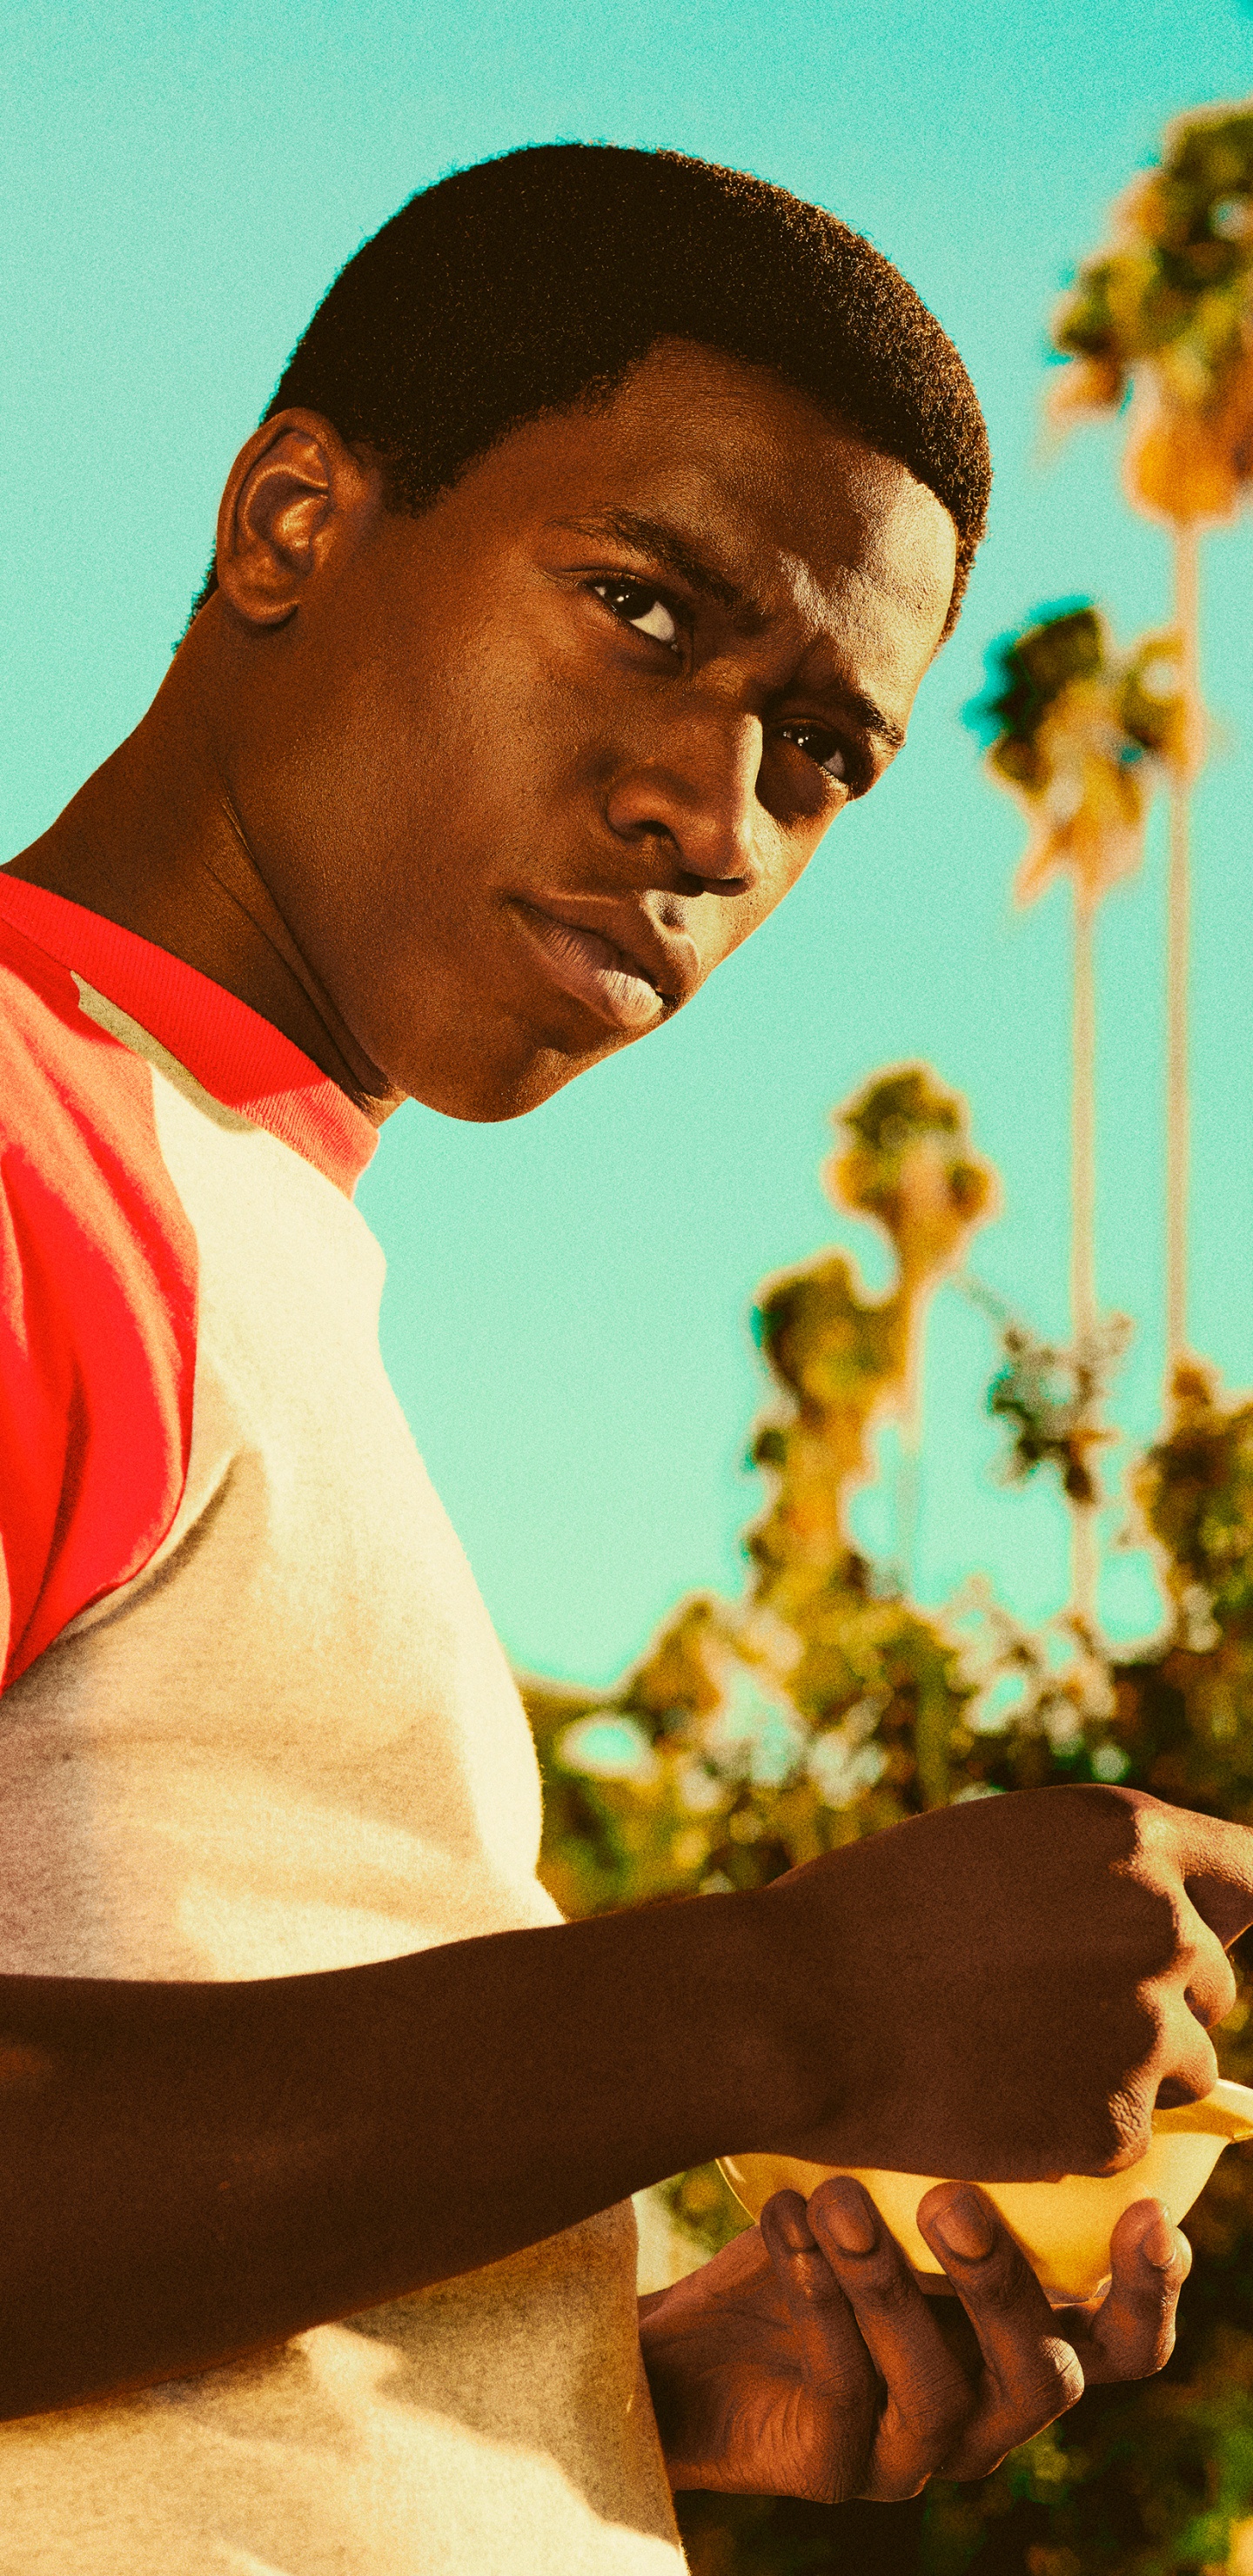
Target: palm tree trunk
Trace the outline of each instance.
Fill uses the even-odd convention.
[[[1095,906],[1076,876],[1074,890],[1071,1183],[1072,1187],[1070,1295],[1072,1340],[1076,1348],[1091,1336],[1096,1320],[1095,1261],[1095,997],[1093,939]],[[1072,1569],[1071,1604],[1074,1614],[1091,1626],[1095,1620],[1099,1564],[1095,1507],[1087,1505],[1072,1506]]]
[[[1166,1374],[1169,1387],[1176,1364],[1187,1348],[1189,1145],[1188,1003],[1190,883],[1189,811],[1198,715],[1198,540],[1194,524],[1179,522],[1175,531],[1175,621],[1181,644],[1181,675],[1189,737],[1187,762],[1171,774],[1166,999],[1167,1034],[1166,1211]]]
[[[898,1419],[898,1448],[896,1490],[896,1538],[902,1588],[906,1597],[912,1599],[916,1585],[921,1509],[921,1458],[922,1454],[924,1341],[929,1301],[925,1288],[915,1296],[909,1320],[906,1369]]]

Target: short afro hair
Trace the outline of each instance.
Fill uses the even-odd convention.
[[[986,425],[969,376],[952,343],[912,288],[879,250],[828,212],[758,178],[672,153],[564,142],[522,149],[456,172],[411,198],[342,268],[290,358],[265,417],[297,405],[323,414],[349,444],[383,463],[392,507],[419,514],[507,434],[547,413],[608,397],[661,338],[679,337],[768,368],[884,453],[899,460],[942,501],[958,531],[957,571],[946,631],[951,629],[985,522],[991,475]],[[211,570],[196,606],[215,585]]]

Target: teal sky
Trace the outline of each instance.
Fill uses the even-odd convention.
[[[28,841],[144,710],[207,559],[219,485],[331,274],[407,195],[453,166],[554,136],[671,146],[754,170],[836,210],[896,260],[958,342],[985,402],[998,474],[991,527],[959,631],[923,688],[907,754],[870,801],[841,820],[788,904],[676,1023],[515,1125],[473,1128],[410,1106],[389,1123],[361,1200],[389,1255],[384,1344],[398,1390],[512,1656],[533,1669],[607,1682],[687,1590],[740,1587],[739,1532],[759,1501],[741,1460],[764,1387],[747,1320],[761,1278],[842,1239],[885,1277],[870,1231],[835,1219],[817,1185],[830,1108],[880,1066],[920,1056],[968,1095],[977,1145],[1000,1167],[1005,1209],[974,1249],[982,1276],[1047,1332],[1064,1333],[1067,1265],[1068,937],[1061,889],[1020,915],[1009,900],[1022,826],[986,781],[961,718],[992,637],[1046,599],[1095,594],[1127,638],[1169,614],[1168,546],[1119,499],[1116,432],[1088,429],[1049,457],[1040,430],[1046,316],[1072,265],[1103,238],[1106,209],[1182,108],[1253,89],[1253,15],[1230,0],[1072,0],[690,1],[680,10],[604,0],[593,10],[518,0],[403,8],[391,0],[66,7],[21,0],[8,25],[0,152],[4,201],[0,677],[4,856]],[[1196,801],[1192,1338],[1236,1386],[1253,1380],[1253,1094],[1249,1034],[1253,908],[1253,532],[1248,519],[1204,547],[1204,682],[1220,741]],[[1128,1436],[1152,1434],[1161,1375],[1163,816],[1156,817],[1142,876],[1107,902],[1100,926],[1099,1291],[1139,1326],[1116,1406]],[[929,1339],[920,1590],[934,1601],[980,1569],[1023,1616],[1045,1616],[1065,1599],[1064,1515],[1044,1490],[1002,1491],[982,1400],[993,1357],[987,1325],[949,1289],[938,1299]],[[1152,1625],[1156,1599],[1142,1553],[1110,1556],[1101,1606],[1120,1637]],[[858,1507],[863,1534],[887,1536],[875,1494]]]

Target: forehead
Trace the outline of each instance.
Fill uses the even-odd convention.
[[[946,508],[897,460],[884,456],[770,371],[685,342],[662,342],[607,399],[549,416],[514,433],[465,479],[483,505],[521,537],[584,523],[645,519],[672,528],[745,600],[746,624],[785,625],[799,642],[828,638],[916,668],[913,685],[935,649],[949,610],[956,559],[956,531]]]

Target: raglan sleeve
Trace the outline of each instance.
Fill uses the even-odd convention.
[[[8,1687],[81,1611],[139,1572],[171,1524],[184,1485],[190,1441],[195,1330],[195,1244],[157,1149],[148,1068],[100,1032],[78,1023],[75,987],[61,1010],[0,976],[0,1642],[0,1689]]]
[[[38,1317],[41,1266],[27,1259],[28,1228],[10,1153],[0,1163],[0,1396],[0,1671],[7,1680],[14,1667],[55,1554],[63,1471],[68,1446],[67,1427],[59,1417],[55,1370],[49,1368],[49,1317]]]

